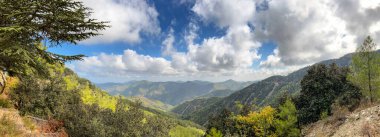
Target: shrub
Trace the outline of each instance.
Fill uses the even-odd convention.
[[[6,99],[0,98],[0,108],[11,108],[12,107],[12,103],[8,100]]]

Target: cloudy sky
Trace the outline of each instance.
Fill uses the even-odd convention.
[[[81,0],[87,6],[93,9],[92,17],[104,21],[109,21],[110,28],[100,32],[102,35],[81,42],[77,45],[71,45],[60,48],[49,49],[53,52],[69,55],[78,54],[84,54],[88,56],[82,61],[68,63],[67,65],[81,76],[96,82],[123,82],[133,80],[143,80],[160,81],[193,80],[222,81],[228,79],[243,81],[249,81],[262,79],[272,75],[284,75],[297,69],[325,59],[337,58],[347,53],[353,52],[366,35],[371,35],[380,44],[380,0],[314,0],[310,1],[300,0]]]

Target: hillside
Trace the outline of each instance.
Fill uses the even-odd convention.
[[[139,96],[128,96],[130,97],[125,97],[129,100],[134,101],[138,101],[142,103],[142,106],[154,109],[165,111],[167,111],[173,108],[173,106],[168,104],[162,103],[161,101],[145,98],[147,97]]]
[[[142,96],[151,99],[160,101],[166,104],[173,105],[177,105],[185,101],[187,101],[203,96],[211,97],[215,96],[222,97],[226,96],[251,84],[251,82],[239,82],[231,80],[226,80],[228,81],[214,83],[210,82],[202,81],[173,82],[161,82],[139,81],[134,81],[123,83],[112,83],[96,84],[101,88],[106,91],[107,91],[112,95],[135,96]]]
[[[35,117],[25,116],[21,116],[17,110],[13,109],[0,108],[0,135],[4,136],[17,137],[43,136],[50,137],[54,136],[65,137],[69,136],[62,129],[56,130],[50,125],[52,125],[52,121],[41,119]]]
[[[276,98],[277,98],[284,94],[297,94],[300,90],[300,82],[309,67],[305,67],[296,71],[285,76],[274,76],[270,77],[258,82],[256,82],[239,91],[235,92],[228,96],[221,99],[213,104],[205,106],[193,112],[188,114],[184,113],[183,117],[189,120],[191,120],[199,124],[205,124],[209,116],[220,112],[223,108],[227,108],[233,111],[236,111],[235,105],[237,101],[243,104],[255,104],[261,106],[273,104],[276,104]],[[348,66],[351,61],[352,54],[348,54],[340,58],[328,60],[320,62],[318,63],[327,64],[336,63],[340,66]],[[172,110],[176,110],[176,112],[181,112],[180,108],[175,108]]]
[[[0,96],[0,108],[11,108],[0,112],[9,112],[6,110],[12,110],[11,112],[18,115],[20,112],[21,117],[26,117],[31,116],[44,121],[48,119],[55,119],[59,121],[64,121],[62,125],[57,129],[66,129],[68,136],[101,136],[104,134],[113,134],[119,132],[125,126],[133,126],[136,128],[130,128],[126,130],[139,129],[136,131],[127,131],[132,134],[143,132],[142,134],[153,134],[160,133],[156,136],[172,136],[176,137],[184,133],[191,136],[202,136],[204,132],[202,127],[189,121],[185,121],[178,118],[172,114],[161,111],[158,109],[169,109],[170,106],[155,104],[158,102],[149,102],[152,100],[144,100],[144,98],[128,98],[120,96],[112,96],[106,92],[98,88],[89,81],[79,77],[72,71],[60,65],[47,65],[48,70],[52,72],[50,77],[46,78],[41,78],[36,76],[28,77],[24,77],[23,82],[16,77],[6,76],[7,81],[3,81],[7,86],[4,91]],[[17,119],[16,123],[8,128],[21,127],[26,123]],[[20,136],[34,134],[34,132],[21,129]],[[8,119],[7,123],[0,123],[0,127],[3,127],[10,122]],[[133,102],[139,100],[143,106],[141,106]],[[88,132],[78,132],[82,130],[90,128]],[[117,120],[122,126],[114,124]],[[149,108],[152,104],[157,108]],[[128,120],[132,118],[136,120]],[[132,123],[139,121],[139,123]]]
[[[213,97],[209,98],[205,98],[195,99],[191,101],[187,101],[177,106],[173,109],[170,111],[181,115],[185,115],[190,114],[202,108],[203,108],[208,105],[213,104],[216,102],[221,100],[221,98],[216,97]]]
[[[365,136],[374,137],[380,136],[380,105],[379,105],[357,111],[347,115],[341,116],[332,116],[325,119],[312,124],[304,128],[304,133],[305,137],[325,136],[338,137],[348,137],[346,136],[355,137],[361,137]]]

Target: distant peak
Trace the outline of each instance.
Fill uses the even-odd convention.
[[[236,82],[236,81],[232,79],[229,79],[224,82]]]

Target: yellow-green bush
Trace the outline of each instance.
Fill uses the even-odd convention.
[[[170,137],[200,137],[204,135],[204,131],[193,127],[189,127],[179,126],[179,125],[171,129],[169,133]]]

